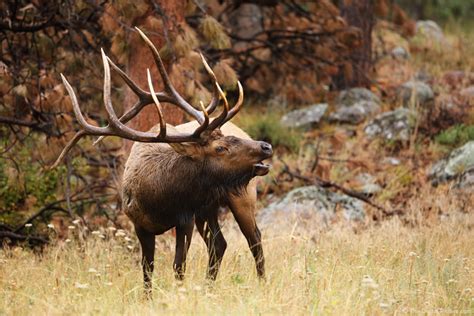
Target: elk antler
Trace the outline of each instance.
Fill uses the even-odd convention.
[[[149,69],[147,69],[147,76],[150,93],[143,90],[101,50],[104,72],[104,104],[108,118],[108,125],[104,127],[95,126],[88,123],[81,112],[75,92],[65,77],[61,74],[62,80],[70,96],[77,121],[82,127],[67,144],[51,168],[56,167],[70,150],[83,136],[90,135],[100,136],[94,144],[100,141],[107,136],[117,136],[134,141],[147,142],[175,143],[180,142],[197,142],[201,140],[201,134],[205,131],[211,131],[221,126],[235,115],[241,108],[243,101],[243,89],[238,81],[239,95],[238,101],[231,110],[225,95],[218,83],[217,78],[201,53],[201,58],[207,72],[213,80],[213,96],[207,108],[200,101],[200,111],[196,109],[185,100],[174,88],[168,75],[157,49],[150,40],[140,29],[135,28],[150,49],[164,84],[164,91],[155,93]],[[111,99],[110,65],[121,76],[124,81],[138,97],[138,101],[123,115],[119,119],[114,110]],[[190,134],[178,133],[168,134],[160,102],[165,102],[174,104],[193,117],[199,124],[198,128]],[[129,121],[137,115],[148,104],[155,104],[160,121],[160,131],[157,136],[155,133],[135,130],[125,125]],[[222,113],[210,121],[209,115],[217,108],[220,98],[223,98],[224,106]]]

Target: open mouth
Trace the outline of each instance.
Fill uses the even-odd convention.
[[[270,166],[271,166],[270,164],[266,164],[261,161],[253,165],[253,169],[255,177],[256,176],[262,176],[268,174]]]

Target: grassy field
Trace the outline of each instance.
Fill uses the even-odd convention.
[[[474,314],[474,216],[462,214],[432,225],[407,228],[395,219],[361,229],[337,224],[329,230],[316,232],[304,229],[296,222],[263,230],[267,265],[267,281],[260,283],[256,278],[253,261],[244,240],[231,220],[225,221],[223,229],[229,245],[218,280],[211,285],[204,280],[207,256],[200,236],[195,236],[191,247],[186,280],[182,283],[175,282],[172,271],[172,262],[174,251],[174,238],[170,235],[158,237],[154,300],[150,301],[143,299],[138,247],[135,237],[125,232],[108,229],[81,237],[84,231],[79,227],[70,230],[70,238],[65,242],[46,248],[42,254],[35,254],[28,250],[18,248],[0,249],[0,314],[18,315],[71,314],[155,314],[159,312],[170,314],[314,314],[355,315],[360,314],[441,313]]]

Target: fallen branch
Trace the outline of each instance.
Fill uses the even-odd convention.
[[[59,211],[65,213],[69,215],[70,213],[65,209],[57,205],[64,203],[68,200],[64,198],[51,203],[45,206],[36,212],[27,219],[21,224],[12,232],[17,233],[18,233],[24,229],[26,224],[30,223],[37,218],[43,215],[46,211],[51,210]],[[71,200],[71,203],[81,202],[85,203],[96,202],[97,198],[83,197],[79,197],[81,198],[76,198]],[[104,194],[100,196],[98,197],[102,197],[107,196],[113,194]]]
[[[8,238],[15,241],[31,241],[40,244],[45,244],[49,243],[48,240],[38,236],[32,236],[19,234],[14,232],[6,231],[0,231],[0,240],[6,238]]]
[[[400,215],[402,213],[399,211],[388,211],[383,207],[371,201],[364,193],[348,189],[336,183],[322,179],[318,177],[312,178],[304,176],[296,172],[291,171],[288,165],[284,161],[280,159],[284,166],[283,172],[294,178],[305,181],[305,182],[325,188],[333,188],[349,196],[362,201],[379,210],[386,216]]]
[[[69,215],[68,211],[61,207],[55,206],[55,205],[59,203],[55,202],[54,202],[42,208],[38,211],[32,215],[14,230],[14,233],[18,233],[24,228],[26,224],[30,223],[37,218],[41,216],[47,211],[52,211],[63,212]]]

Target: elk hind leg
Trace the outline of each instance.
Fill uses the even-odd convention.
[[[208,249],[209,261],[207,273],[207,278],[211,280],[215,280],[217,276],[227,245],[226,241],[221,231],[217,218],[217,214],[216,214],[206,219],[196,218],[196,226],[200,234],[204,240]]]
[[[142,252],[142,265],[144,282],[144,286],[145,292],[148,297],[151,297],[152,285],[152,277],[154,266],[155,240],[155,234],[147,231],[140,227],[135,227],[136,233],[140,243]]]
[[[176,244],[175,257],[173,267],[175,272],[175,276],[177,280],[183,280],[185,272],[186,266],[186,258],[189,248],[191,241],[194,225],[194,221],[183,225],[176,226]]]

